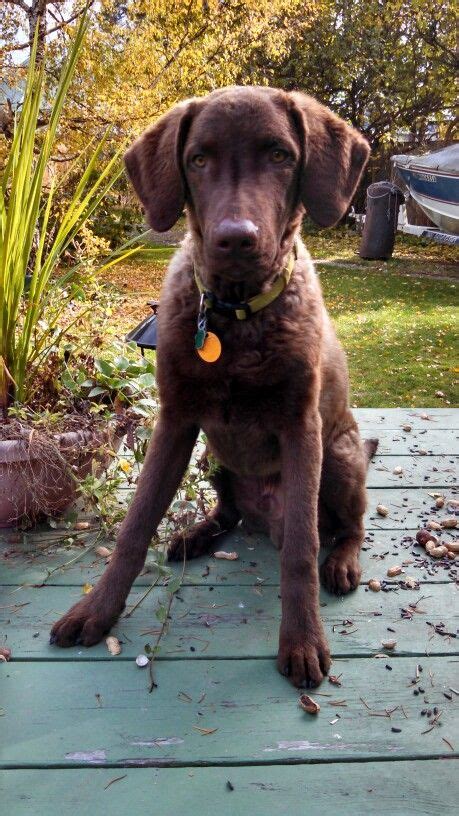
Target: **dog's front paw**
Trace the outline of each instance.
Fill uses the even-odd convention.
[[[214,544],[216,535],[221,531],[218,523],[210,519],[208,519],[182,531],[175,533],[172,537],[168,549],[167,557],[169,561],[183,561],[184,558],[189,559],[196,558],[201,556],[207,554]]]
[[[70,647],[75,645],[92,646],[99,642],[115,623],[125,604],[117,609],[104,607],[103,603],[98,602],[97,598],[90,598],[91,593],[76,604],[59,620],[53,625],[50,636],[50,644],[62,647]]]
[[[329,670],[331,663],[329,648],[321,624],[316,629],[308,629],[304,634],[290,633],[283,633],[281,628],[279,649],[277,663],[279,672],[288,677],[293,685],[298,688],[313,688],[319,685]]]
[[[359,562],[358,557],[352,554],[343,553],[339,554],[339,547],[336,552],[332,552],[327,558],[321,568],[320,574],[323,586],[331,593],[338,595],[344,595],[358,587],[361,575],[361,568]]]

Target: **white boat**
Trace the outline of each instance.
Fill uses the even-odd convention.
[[[406,186],[408,193],[440,230],[451,235],[459,235],[459,142],[440,150],[420,156],[416,155],[397,155],[390,158],[394,167]],[[405,229],[399,224],[403,230],[407,232],[412,230]]]

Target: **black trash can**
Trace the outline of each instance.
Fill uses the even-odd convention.
[[[387,259],[392,256],[398,219],[399,207],[404,201],[404,196],[397,186],[388,181],[382,181],[371,184],[367,189],[366,210],[365,222],[359,251],[359,255],[365,259]]]

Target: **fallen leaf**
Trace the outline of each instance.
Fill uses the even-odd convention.
[[[82,588],[82,593],[84,594],[88,594],[92,591],[93,587],[93,585],[89,583],[85,583]]]

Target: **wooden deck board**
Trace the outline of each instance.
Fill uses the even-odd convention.
[[[397,428],[386,427],[382,424],[375,427],[373,435],[379,439],[378,456],[394,456],[415,454],[419,453],[419,449],[426,450],[426,442],[428,442],[428,449],[425,455],[450,454],[458,440],[459,431],[456,427],[446,428],[436,428],[435,423],[424,422],[422,427],[414,427],[408,432],[404,431],[402,425]],[[119,450],[122,456],[129,459],[134,463],[134,456],[132,452],[126,445]],[[366,438],[372,435],[371,429],[363,429],[362,436]]]
[[[37,541],[29,534],[24,542],[9,544],[7,539],[0,546],[1,559],[0,574],[0,584],[16,586],[40,584],[45,581],[49,585],[64,585],[81,587],[85,583],[94,583],[104,570],[105,560],[99,556],[87,545],[86,551],[79,547],[52,546],[55,536]],[[215,548],[238,552],[238,561],[217,560],[210,555],[186,562],[184,584],[201,585],[254,585],[259,578],[264,584],[279,584],[279,555],[273,544],[264,536],[246,534],[239,527],[234,533],[219,538]],[[387,568],[392,565],[405,562],[414,562],[404,567],[404,575],[412,575],[421,582],[446,582],[453,579],[458,570],[457,562],[438,562],[426,557],[424,550],[415,543],[415,529],[367,529],[367,537],[360,558],[364,582],[373,577],[394,581],[387,578]],[[157,574],[155,567],[155,556],[153,552],[148,556],[147,571],[136,579],[135,586],[150,586]],[[453,530],[442,536],[445,541],[456,540],[457,532]],[[173,575],[181,575],[182,564],[170,564]],[[321,561],[325,558],[328,551],[324,548],[320,554]],[[396,511],[404,505],[397,501]],[[103,542],[113,549],[113,542]],[[406,515],[408,524],[412,524],[411,517]]]
[[[361,408],[353,409],[353,414],[359,425],[363,437],[371,430],[382,428],[401,430],[405,424],[411,425],[413,430],[448,429],[459,429],[459,423],[458,410],[450,407],[444,408],[402,408],[382,409]]]
[[[379,441],[377,457],[418,455],[420,450],[427,451],[426,456],[444,454],[449,455],[458,445],[459,431],[455,429],[420,428],[408,433],[403,432],[404,429],[392,430],[378,427],[376,435]]]
[[[367,488],[409,488],[428,487],[433,490],[448,490],[457,485],[457,468],[458,456],[445,454],[439,455],[433,455],[433,448],[419,448],[426,451],[428,455],[417,453],[413,453],[409,455],[392,455],[386,454],[381,457],[377,454],[368,471]],[[120,500],[125,501],[134,491],[134,486],[126,484],[119,489]],[[394,467],[402,467],[402,474],[398,475],[393,474]],[[425,444],[428,445],[428,436],[425,436]]]
[[[371,593],[363,586],[347,598],[338,598],[321,590],[322,616],[332,652],[336,656],[370,656],[382,651],[382,641],[397,639],[396,655],[455,654],[459,652],[459,639],[442,636],[433,627],[444,620],[449,620],[449,630],[456,631],[458,624],[457,590],[454,583],[423,585],[417,590]],[[183,586],[172,606],[170,628],[162,643],[160,658],[172,657],[179,659],[208,658],[275,657],[280,616],[279,586]],[[160,625],[154,612],[168,600],[165,589],[155,588],[130,617],[121,617],[112,632],[124,643],[121,656],[110,658],[105,643],[86,649],[79,647],[64,650],[48,646],[49,631],[53,622],[81,597],[81,588],[71,587],[25,588],[22,592],[4,592],[0,612],[0,629],[14,646],[15,659],[74,660],[132,660],[144,650],[145,643],[153,642]],[[144,589],[131,591],[128,601],[128,611],[141,597]],[[401,609],[410,609],[409,603],[414,605],[411,619],[402,616]]]
[[[380,816],[451,816],[457,813],[457,794],[452,780],[457,770],[457,761],[433,760],[423,762],[401,761],[395,766],[390,762],[336,763],[328,765],[291,765],[259,767],[155,768],[49,770],[46,774],[39,770],[23,770],[5,771],[0,779],[0,796],[5,812],[17,816],[34,816],[61,812],[81,816],[93,816],[107,811],[113,816],[153,813],[169,816],[180,814],[199,814],[203,816],[238,816],[245,813],[254,816],[321,816],[325,813],[359,816],[368,813]]]
[[[115,767],[220,764],[277,764],[290,761],[388,760],[395,757],[410,759],[456,755],[459,720],[459,703],[448,689],[457,685],[457,657],[397,658],[390,660],[369,658],[334,660],[332,671],[342,679],[341,688],[325,683],[314,695],[323,708],[317,716],[308,715],[298,707],[299,693],[277,672],[274,659],[174,661],[162,660],[155,665],[156,689],[148,694],[148,671],[139,669],[134,662],[14,662],[3,668],[2,697],[2,743],[0,749],[0,767],[109,765]],[[441,711],[441,724],[425,734],[430,725],[421,711],[429,707]],[[425,694],[414,695],[412,683],[418,661],[422,666],[422,684]],[[370,716],[371,712],[383,713],[395,709],[391,716]],[[454,746],[454,751],[442,740],[443,736]],[[450,701],[444,697],[444,691],[454,698]],[[346,705],[332,705],[343,700]]]
[[[12,662],[0,664],[0,799],[7,812],[19,816],[70,810],[78,816],[101,812],[106,806],[114,816],[154,809],[166,816],[246,812],[254,816],[370,812],[393,815],[452,813],[458,800],[453,781],[458,747],[458,710],[457,561],[433,562],[414,541],[415,531],[429,519],[442,520],[452,510],[434,508],[434,493],[457,498],[455,483],[459,411],[443,409],[356,409],[363,436],[379,436],[380,449],[370,468],[362,583],[356,592],[341,600],[322,593],[322,614],[334,657],[333,674],[342,674],[340,688],[325,681],[313,695],[322,706],[316,718],[305,714],[297,705],[299,693],[276,672],[275,659],[280,609],[278,553],[262,536],[250,536],[240,528],[218,541],[218,548],[238,551],[238,561],[218,561],[211,556],[187,563],[183,585],[172,606],[170,627],[163,640],[154,671],[159,686],[149,695],[147,671],[138,669],[133,659],[154,639],[159,625],[155,613],[167,589],[156,586],[131,616],[120,620],[114,631],[123,642],[121,656],[110,658],[104,643],[92,649],[56,650],[47,644],[49,625],[103,572],[104,562],[91,548],[95,532],[83,533],[83,548],[62,543],[73,531],[42,528],[24,535],[0,530],[0,630],[3,642],[13,650]],[[157,577],[151,553],[149,571],[138,578],[128,601],[133,605]],[[372,576],[388,582],[388,592],[372,593],[366,585]],[[379,660],[382,640],[396,639],[396,650]],[[440,711],[439,723],[427,734],[428,718],[421,710]],[[387,579],[388,566],[406,563],[401,577]],[[404,590],[401,583],[406,576],[415,577],[420,588]],[[390,508],[387,518],[375,512],[379,502]],[[411,683],[419,663],[422,669],[416,691]],[[442,622],[451,636],[441,636],[434,627]],[[458,537],[455,530],[441,533],[446,542]],[[120,492],[121,501],[129,500],[132,488]],[[400,615],[412,603],[411,621]],[[395,708],[391,717],[371,715]],[[404,468],[401,477],[392,472],[396,466]],[[180,573],[181,565],[172,565],[172,575]]]

